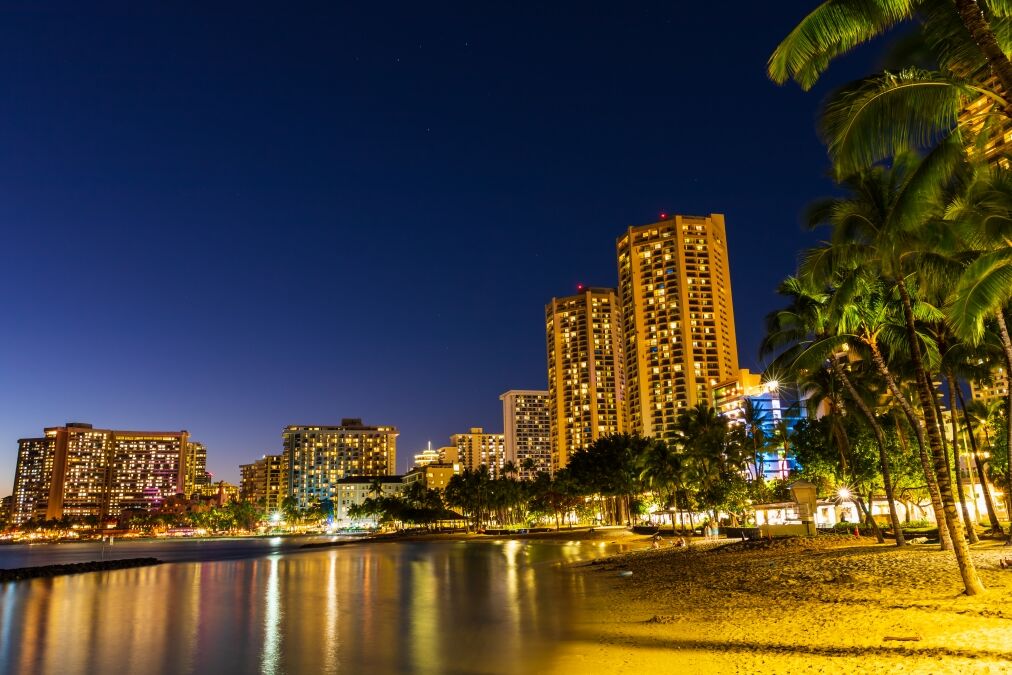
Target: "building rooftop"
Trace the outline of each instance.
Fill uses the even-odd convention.
[[[305,431],[375,431],[397,433],[397,428],[389,425],[365,425],[360,418],[343,418],[340,425],[298,424],[287,425],[284,430],[285,432],[302,430]]]

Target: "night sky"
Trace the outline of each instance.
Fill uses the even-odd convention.
[[[875,45],[838,63],[813,93],[769,83],[763,70],[769,53],[812,3],[682,3],[638,3],[164,3],[104,4],[83,13],[80,3],[8,3],[0,13],[0,263],[0,496],[12,491],[18,440],[71,420],[107,428],[187,430],[209,446],[209,466],[217,478],[238,481],[238,464],[281,449],[280,430],[287,424],[337,424],[343,416],[400,427],[398,469],[429,439],[436,446],[474,425],[502,431],[500,392],[546,386],[544,303],[583,284],[616,285],[615,239],[627,225],[656,221],[658,213],[726,213],[740,360],[755,369],[763,316],[778,304],[773,290],[813,235],[802,232],[798,218],[807,203],[831,190],[813,120],[828,89],[871,69],[879,50]]]

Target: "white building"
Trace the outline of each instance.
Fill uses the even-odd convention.
[[[374,515],[362,518],[351,518],[349,512],[352,506],[364,503],[367,498],[385,496],[399,496],[406,489],[401,476],[351,476],[337,481],[334,500],[334,506],[335,526],[339,528],[374,528],[378,526],[378,517]]]
[[[531,480],[540,472],[551,472],[552,467],[549,404],[548,391],[530,390],[510,390],[500,396],[503,406],[505,456],[507,461],[513,461],[520,470],[519,477],[524,480]],[[524,468],[528,461],[534,465],[530,470]]]

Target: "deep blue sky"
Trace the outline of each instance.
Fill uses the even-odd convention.
[[[186,429],[209,446],[209,466],[218,477],[237,481],[239,463],[280,449],[280,428],[289,423],[336,423],[349,416],[400,427],[398,468],[430,438],[436,446],[473,425],[501,431],[501,391],[546,386],[543,306],[552,296],[572,293],[576,284],[615,285],[614,241],[626,225],[653,221],[659,213],[726,213],[740,359],[754,369],[763,315],[778,304],[773,290],[812,236],[801,232],[798,215],[811,199],[826,193],[825,155],[814,132],[815,110],[829,87],[870,68],[872,56],[861,53],[835,65],[825,85],[810,93],[770,84],[763,73],[767,55],[811,3],[678,3],[634,3],[225,3],[105,4],[84,12],[80,3],[8,6],[0,12],[0,388],[0,496],[12,489],[17,439],[73,419],[113,428]]]

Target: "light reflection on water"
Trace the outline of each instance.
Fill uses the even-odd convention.
[[[0,584],[0,672],[54,673],[303,672],[536,672],[551,654],[552,644],[566,636],[585,578],[557,570],[557,563],[606,553],[596,546],[512,541],[492,543],[438,542],[361,545],[299,553],[278,553],[254,559],[175,563],[152,567]]]
[[[264,638],[263,655],[261,661],[261,671],[267,675],[272,675],[278,671],[279,661],[278,653],[281,628],[281,602],[278,578],[278,559],[275,555],[269,558],[269,569],[265,599]]]

